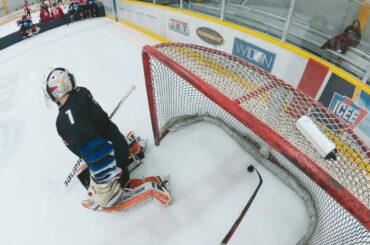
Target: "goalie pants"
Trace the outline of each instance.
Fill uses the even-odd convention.
[[[126,141],[124,136],[121,133],[118,128],[115,124],[111,122],[110,129],[105,135],[106,139],[112,142],[114,150],[114,154],[117,166],[122,169],[122,178],[126,179],[125,183],[127,183],[129,179],[129,172],[127,168],[129,164],[128,157],[129,159],[129,147]]]

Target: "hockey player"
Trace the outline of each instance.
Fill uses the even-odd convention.
[[[36,34],[39,32],[40,28],[34,25],[33,24],[31,19],[26,17],[26,15],[23,15],[21,19],[17,21],[17,25],[18,25],[20,29],[19,32],[23,39],[24,38],[25,38],[32,35],[32,34]]]
[[[60,6],[55,3],[54,3],[52,8],[51,9],[51,18],[54,19],[58,19],[64,16],[63,10],[62,10]]]
[[[48,7],[45,5],[43,5],[40,11],[40,22],[44,23],[48,22],[51,18],[51,17]]]
[[[49,9],[48,3],[47,5],[45,2],[45,0],[42,0],[40,3],[40,10],[45,8],[48,9]]]
[[[31,11],[29,5],[27,1],[25,1],[23,5],[23,9],[26,16],[27,17],[31,18],[31,13],[30,13]]]
[[[58,0],[57,2],[58,6],[64,6],[63,0]]]
[[[159,201],[164,205],[169,205],[171,198],[163,178],[151,176],[143,179],[130,179],[128,168],[130,152],[142,153],[138,147],[135,137],[130,134],[127,142],[117,127],[94,99],[87,88],[76,86],[74,75],[70,73],[64,68],[54,68],[48,74],[46,78],[46,91],[49,96],[59,107],[59,113],[56,121],[56,125],[58,133],[62,138],[66,146],[75,154],[80,157],[87,163],[91,177],[87,200],[83,202],[83,206],[94,210],[113,211],[124,210],[152,197]],[[136,149],[132,149],[129,145],[135,146]]]
[[[77,15],[81,14],[80,11],[80,3],[76,0],[72,0],[70,3],[68,11],[68,13],[70,17],[70,22],[71,22],[75,21],[76,17],[76,16],[81,18],[81,17]]]
[[[96,3],[95,4],[95,0],[87,0],[86,3],[87,8],[88,8],[90,18],[91,17],[96,17],[97,15],[97,11],[98,7]]]

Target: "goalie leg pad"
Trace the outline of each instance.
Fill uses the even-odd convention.
[[[169,205],[171,202],[171,196],[170,194],[165,187],[159,184],[152,182],[151,182],[153,190],[153,197],[160,203],[165,206]]]
[[[113,207],[109,207],[104,209],[104,211],[110,212],[115,211],[125,211],[130,208],[134,206],[149,200],[153,198],[151,183],[147,182],[133,189],[125,190],[120,201],[120,204],[118,204]]]
[[[157,176],[149,176],[141,179],[131,179],[130,181],[129,188],[135,188],[147,182],[152,182],[161,185],[169,179],[169,177],[167,176],[163,177]]]
[[[154,182],[148,181],[142,184],[131,190],[126,190],[126,191],[123,198],[123,202],[121,205],[122,210],[126,210],[131,207],[148,200],[153,197],[156,200],[161,204],[165,206],[169,205],[171,201],[171,197],[170,193],[166,190],[166,188]]]
[[[152,187],[152,194],[155,199],[163,205],[168,205],[171,203],[172,197],[171,199],[171,194],[168,188],[169,184],[169,176],[149,176],[142,179],[132,179],[130,182],[130,186],[131,188],[136,187],[145,183],[151,183]]]
[[[129,183],[129,188],[133,189],[145,183],[145,180],[143,179],[131,179]]]
[[[108,182],[103,184],[99,184],[95,182],[95,181],[92,177],[90,181],[90,186],[87,193],[88,196],[86,201],[89,205],[91,209],[98,210],[102,209],[104,207],[111,207],[117,204],[117,203],[120,199],[122,195],[123,191],[118,181],[118,177]]]
[[[153,198],[161,204],[165,206],[171,203],[171,195],[167,190],[164,184],[163,178],[159,176],[151,176],[141,179],[131,179],[129,186],[134,188],[130,189],[126,189],[120,193],[120,197],[119,200],[115,199],[115,205],[111,205],[104,207],[95,208],[87,201],[83,202],[82,205],[87,208],[93,209],[97,211],[111,212],[118,211],[125,211],[130,208],[134,206],[149,200]],[[168,178],[166,180],[168,183]]]

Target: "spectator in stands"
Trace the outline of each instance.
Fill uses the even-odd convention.
[[[349,47],[353,47],[359,44],[361,39],[361,33],[360,24],[359,20],[354,20],[351,25],[345,28],[345,30],[340,34],[328,40],[325,44],[320,47],[323,49],[329,49],[334,50],[340,53],[345,53]]]
[[[30,8],[28,3],[27,0],[26,0],[23,5],[23,9],[25,13],[26,17],[32,18],[31,17]]]

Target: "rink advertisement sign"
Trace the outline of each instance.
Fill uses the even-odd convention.
[[[271,71],[273,67],[276,56],[276,54],[268,51],[241,39],[237,38],[235,38],[233,47],[232,54],[241,58],[267,71],[271,73]]]
[[[168,20],[168,29],[170,29],[171,30],[187,36],[189,36],[189,23],[185,21],[181,20],[177,18],[170,17]]]
[[[361,123],[356,127],[366,135],[368,139],[367,143],[370,145],[370,117],[368,114],[361,122]],[[361,91],[357,103],[360,107],[365,108],[365,109],[368,113],[370,110],[370,95],[363,91]]]
[[[329,106],[329,109],[333,112],[341,119],[346,123],[352,128],[360,124],[361,121],[365,118],[368,113],[365,109],[356,104],[349,98],[345,96],[343,96],[337,93],[335,93],[333,97]]]
[[[199,27],[198,29],[197,27],[196,33],[199,38],[205,42],[212,45],[219,46],[224,44],[224,38],[216,31],[210,28],[206,27]]]

